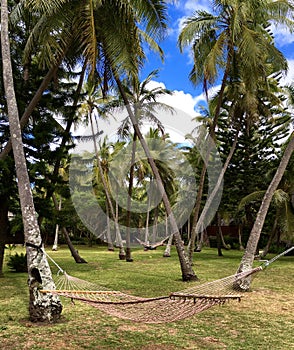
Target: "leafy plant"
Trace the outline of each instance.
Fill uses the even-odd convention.
[[[17,272],[28,272],[27,267],[27,258],[26,254],[22,253],[20,254],[16,253],[16,254],[10,256],[8,261],[7,264],[7,265],[12,271]]]

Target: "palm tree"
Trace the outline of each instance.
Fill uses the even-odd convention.
[[[12,145],[14,155],[18,185],[24,228],[27,256],[28,272],[29,276],[28,280],[30,296],[29,311],[31,321],[51,322],[59,319],[62,310],[62,306],[58,297],[51,294],[43,294],[39,292],[39,287],[50,290],[55,288],[50,269],[46,256],[42,250],[43,245],[35,211],[30,182],[28,174],[23,146],[18,110],[15,95],[10,51],[10,47],[8,29],[8,15],[7,0],[1,0],[1,36],[3,75],[7,104]]]
[[[194,272],[187,256],[185,250],[176,220],[172,210],[172,208],[163,184],[163,182],[153,157],[148,147],[147,143],[142,134],[137,122],[137,119],[129,103],[128,97],[123,88],[123,86],[118,76],[114,74],[115,79],[124,102],[129,116],[133,125],[135,131],[147,158],[151,168],[158,187],[159,192],[162,197],[163,202],[168,216],[170,221],[172,234],[174,235],[174,239],[180,263],[182,272],[182,280],[187,281],[198,279]]]
[[[102,1],[95,2],[91,0],[79,2],[73,7],[71,1],[53,1],[49,7],[47,1],[30,1],[28,5],[34,8],[34,13],[38,13],[40,19],[32,31],[25,49],[25,55],[30,55],[34,48],[42,48],[39,62],[45,66],[50,66],[56,62],[55,52],[60,52],[60,45],[68,45],[68,38],[73,38],[71,52],[75,49],[75,54],[84,57],[85,62],[89,65],[90,75],[93,75],[96,69],[103,86],[103,92],[107,92],[112,76],[116,82],[125,104],[128,105],[128,99],[123,89],[120,77],[123,75],[131,77],[136,76],[145,58],[142,43],[146,42],[153,49],[162,54],[155,40],[159,39],[165,28],[166,12],[166,2],[162,0],[134,1],[124,0]],[[185,265],[183,273],[183,279],[192,279],[196,276],[187,263],[184,252],[176,222],[173,218],[173,230],[178,232],[175,234],[181,265]],[[156,174],[156,180],[160,182],[160,177],[154,161],[150,157],[150,152],[137,125],[136,132],[150,161],[152,169]],[[167,195],[164,195],[164,201],[171,218],[173,217]],[[131,109],[126,106],[130,115],[133,124],[137,123]],[[25,4],[27,2],[21,2],[20,7]],[[163,193],[165,189],[160,185]],[[41,41],[42,45],[38,46]]]
[[[140,125],[147,121],[158,126],[157,128],[164,132],[162,124],[156,115],[160,109],[171,110],[171,108],[165,104],[157,102],[156,101],[159,96],[166,94],[172,94],[169,90],[159,87],[151,89],[148,88],[148,84],[158,75],[158,71],[152,71],[141,83],[136,77],[132,80],[130,89],[127,85],[124,85],[124,89],[128,97],[129,103],[131,104],[138,123]],[[128,194],[127,208],[126,237],[126,261],[133,261],[131,256],[130,239],[131,211],[131,202],[133,187],[135,155],[136,151],[137,134],[135,130],[133,130],[133,137],[131,161]],[[123,138],[128,137],[130,133],[131,120],[128,116],[122,123],[118,131],[118,135]]]
[[[290,195],[284,190],[292,190],[291,186],[289,187],[286,185],[287,188],[282,187],[277,189],[274,193],[272,199],[272,204],[276,212],[275,211],[273,226],[266,245],[261,254],[261,257],[265,257],[269,250],[271,244],[277,232],[279,232],[279,236],[283,236],[285,240],[289,242],[294,240],[293,232],[294,216],[292,212],[290,199]],[[245,205],[251,202],[257,202],[261,201],[266,191],[255,191],[242,199],[238,207],[239,210],[244,209]]]
[[[254,106],[257,100],[256,95],[257,88],[263,81],[263,89],[268,90],[266,82],[268,74],[287,69],[287,63],[281,52],[274,47],[271,35],[267,30],[268,21],[290,25],[294,22],[289,18],[294,7],[287,1],[282,4],[278,1],[269,2],[243,1],[216,1],[214,3],[215,15],[204,11],[196,11],[195,15],[187,19],[179,37],[179,45],[181,50],[186,46],[192,44],[192,49],[194,56],[194,65],[190,75],[192,81],[195,85],[202,81],[207,96],[208,86],[214,84],[222,71],[221,85],[214,111],[213,119],[209,129],[209,134],[215,142],[215,134],[222,105],[226,86],[235,81],[244,85],[247,96],[251,96],[250,104]],[[203,166],[197,197],[198,208],[202,196],[202,192],[206,169],[206,165]],[[197,231],[195,225],[192,229],[195,235]],[[211,150],[211,145],[207,151],[207,158]],[[201,222],[197,225],[202,226]]]
[[[275,174],[269,186],[264,195],[252,229],[248,240],[245,252],[238,269],[238,272],[242,272],[251,269],[254,259],[254,257],[262,229],[270,204],[285,171],[292,154],[294,150],[294,132],[292,132],[287,145]],[[250,287],[251,279],[249,278],[243,281],[241,286],[244,290],[248,290]]]
[[[91,127],[92,138],[94,147],[95,155],[99,172],[107,202],[108,209],[109,209],[113,220],[115,224],[116,232],[118,239],[118,243],[120,251],[119,254],[119,258],[124,261],[125,258],[125,253],[121,237],[117,215],[115,213],[108,187],[104,173],[102,167],[95,134],[99,135],[98,120],[97,121],[98,116],[102,117],[107,117],[106,110],[102,111],[102,107],[106,105],[107,103],[106,99],[104,99],[100,88],[96,85],[92,79],[87,81],[85,88],[86,92],[86,98],[79,108],[79,114],[86,114],[86,123],[90,123]],[[94,124],[94,119],[94,118],[96,123],[96,127]],[[110,250],[112,248],[110,245]]]

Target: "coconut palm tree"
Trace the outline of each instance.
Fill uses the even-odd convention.
[[[58,320],[62,310],[62,306],[58,297],[51,294],[43,294],[38,291],[41,284],[43,288],[50,290],[55,288],[50,269],[46,256],[42,250],[43,246],[40,231],[37,220],[37,216],[35,211],[31,187],[26,164],[26,160],[24,152],[17,104],[15,96],[10,50],[8,26],[8,9],[6,0],[1,0],[1,40],[2,52],[3,78],[7,100],[7,104],[12,146],[14,155],[19,194],[22,213],[27,254],[27,261],[29,278],[28,279],[30,300],[29,309],[30,319],[33,321],[45,321],[50,322]]]
[[[100,178],[102,182],[105,195],[106,195],[107,205],[113,220],[115,224],[116,232],[118,239],[118,245],[120,250],[119,255],[120,259],[125,260],[125,253],[122,241],[119,227],[118,218],[115,212],[112,202],[109,190],[103,170],[101,163],[96,137],[95,135],[99,135],[98,117],[107,117],[106,109],[102,107],[107,105],[107,100],[103,98],[100,87],[93,81],[95,80],[89,79],[85,85],[85,89],[86,93],[84,101],[81,105],[78,111],[80,115],[86,116],[86,123],[90,123],[91,128],[91,132],[97,164],[99,170]],[[113,247],[110,246],[111,251]]]
[[[138,124],[142,125],[145,121],[156,125],[159,130],[164,134],[164,128],[161,122],[157,117],[158,110],[172,110],[172,108],[163,103],[156,102],[159,96],[172,93],[168,90],[161,87],[156,87],[152,89],[148,88],[148,86],[153,78],[157,78],[158,70],[153,71],[141,82],[136,77],[131,80],[130,87],[127,84],[123,87],[127,95],[129,102],[132,106]],[[135,155],[136,151],[137,134],[135,130],[133,130],[133,138],[129,182],[127,207],[126,238],[126,261],[134,261],[131,257],[130,238],[131,212],[131,202],[133,187]],[[129,137],[132,123],[128,115],[128,117],[124,119],[118,131],[118,135],[122,138]]]
[[[212,122],[209,128],[209,134],[215,142],[216,139],[216,130],[227,85],[235,82],[240,86],[244,86],[247,98],[247,105],[256,108],[258,88],[263,81],[263,89],[268,91],[267,76],[271,73],[287,69],[287,63],[281,52],[274,47],[271,33],[267,31],[269,21],[293,25],[291,14],[293,7],[291,3],[286,1],[282,4],[278,1],[228,1],[224,2],[216,0],[213,5],[214,13],[209,13],[205,11],[196,11],[195,15],[187,19],[179,37],[179,44],[181,51],[185,47],[192,44],[192,50],[194,57],[194,65],[190,75],[191,80],[195,85],[202,81],[205,92],[208,97],[208,87],[216,82],[219,77],[219,72],[222,72],[221,84],[214,110]],[[207,162],[205,159],[200,180],[196,206],[199,208],[205,176]],[[207,152],[207,158],[213,146],[209,146]],[[195,225],[191,228],[195,235],[197,231]],[[240,98],[240,94],[234,97],[236,101]],[[198,222],[198,229],[202,227],[202,223]],[[198,219],[197,214],[194,218]]]
[[[44,0],[38,1],[29,1],[29,5],[39,17],[39,21],[32,31],[24,52],[25,56],[30,56],[34,48],[41,49],[40,62],[43,66],[50,66],[56,62],[56,53],[60,52],[60,45],[65,46],[69,42],[68,38],[72,38],[71,47],[71,52],[75,51],[75,55],[83,58],[89,67],[89,72],[92,76],[96,70],[102,83],[103,91],[107,91],[113,77],[122,96],[128,112],[131,116],[132,123],[136,125],[136,120],[131,110],[128,106],[128,100],[121,83],[121,75],[132,77],[136,76],[145,58],[142,43],[146,42],[153,49],[162,54],[162,52],[156,42],[160,37],[166,26],[166,1],[160,0],[128,1],[130,0],[96,1],[91,0],[76,3],[73,7],[71,1],[53,1],[48,7],[48,2]],[[183,269],[183,279],[193,279],[196,275],[187,264],[187,259],[183,256],[184,248],[181,244],[180,234],[176,235],[176,239],[181,265],[186,265]],[[150,157],[150,153],[139,129],[136,126],[136,132],[151,163],[152,170],[156,173],[156,179],[160,182],[160,176],[154,162]],[[171,218],[172,218],[171,207],[165,194],[164,201]],[[20,1],[19,10],[26,5],[26,1]],[[176,222],[173,217],[173,230],[177,232]],[[162,184],[160,189],[164,190]]]
[[[273,178],[269,186],[264,195],[258,212],[252,229],[247,243],[246,249],[238,269],[238,272],[242,272],[251,269],[262,229],[269,207],[275,192],[281,180],[290,159],[294,150],[294,132],[290,137],[287,145],[284,152],[279,165]],[[251,279],[247,278],[242,281],[241,289],[248,290],[250,287]]]

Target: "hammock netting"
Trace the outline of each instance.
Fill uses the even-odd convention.
[[[184,290],[173,292],[166,296],[146,298],[131,295],[118,291],[113,291],[84,280],[69,275],[59,267],[53,259],[44,252],[59,269],[59,274],[55,290],[41,290],[42,293],[50,293],[69,298],[73,300],[79,300],[93,306],[110,315],[121,318],[138,322],[151,323],[160,323],[171,322],[187,318],[212,307],[216,305],[221,305],[231,300],[241,300],[243,289],[243,281],[250,279],[254,275],[282,256],[294,249],[294,246],[258,267],[214,281],[202,284],[196,284]]]
[[[179,291],[171,293],[167,296],[146,298],[131,295],[118,291],[109,290],[78,278],[71,276],[64,272],[56,282],[56,290],[42,290],[43,293],[50,293],[69,298],[73,300],[78,300],[93,306],[106,313],[113,316],[138,322],[151,323],[156,323],[171,322],[187,318],[212,307],[212,306],[224,304],[230,300],[241,300],[241,294],[240,281],[262,270],[262,267],[258,267],[251,270],[237,274],[232,275],[218,280],[195,286]]]

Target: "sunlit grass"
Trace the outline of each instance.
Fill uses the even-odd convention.
[[[294,305],[294,261],[293,257],[283,257],[266,270],[258,274],[253,283],[251,292],[246,294],[240,303],[233,301],[221,307],[216,307],[185,320],[173,323],[154,325],[130,322],[111,317],[90,306],[77,302],[73,305],[70,300],[62,299],[63,309],[62,319],[58,324],[43,326],[35,325],[28,321],[28,292],[26,284],[27,275],[9,272],[6,265],[8,257],[8,253],[5,258],[5,277],[0,280],[0,349],[51,349],[141,349],[145,350],[184,349],[260,349],[294,349],[294,319],[293,315]],[[64,247],[56,252],[47,251],[60,266],[70,274],[108,288],[142,296],[151,296],[166,295],[173,291],[184,289],[188,284],[181,281],[181,272],[176,253],[172,251],[172,258],[162,258],[163,249],[145,252],[140,248],[133,249],[133,263],[118,260],[118,252],[107,252],[104,247],[89,248],[81,245],[78,249],[81,256],[88,261],[88,264],[76,264],[71,256],[69,250]],[[200,253],[195,253],[194,269],[202,284],[235,273],[242,255],[240,251],[226,251],[221,259],[214,249],[206,249]],[[54,276],[58,270],[50,263]],[[18,253],[25,250],[18,248]]]

